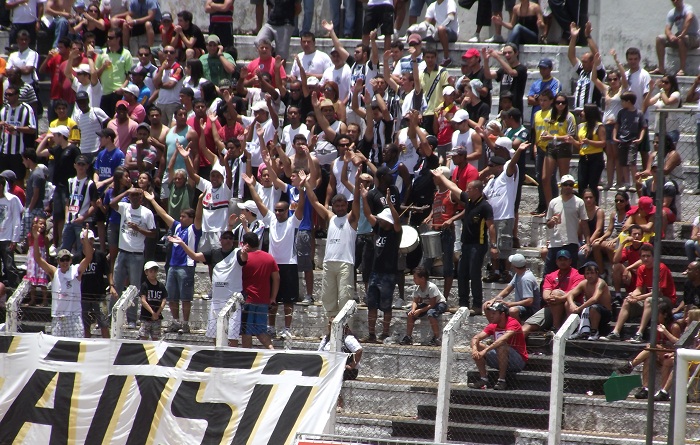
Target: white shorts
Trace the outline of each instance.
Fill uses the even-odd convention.
[[[52,335],[54,336],[74,338],[80,338],[84,337],[84,328],[81,315],[79,314],[59,316],[52,317]]]
[[[215,232],[202,232],[200,240],[198,252],[206,254],[217,248],[221,247],[220,243],[221,231]]]
[[[226,302],[212,301],[210,305],[208,323],[206,333],[206,337],[215,339],[217,332],[217,321],[219,313],[225,306]],[[240,336],[242,311],[241,308],[233,313],[229,319],[228,332],[227,338],[230,340],[238,340]]]

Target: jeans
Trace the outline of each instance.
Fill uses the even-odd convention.
[[[596,154],[580,156],[578,167],[578,182],[579,196],[583,196],[583,191],[588,188],[592,191],[597,203],[600,203],[598,187],[599,186],[602,173],[605,167],[604,153],[596,153]]]
[[[84,226],[78,225],[71,223],[66,223],[63,230],[62,239],[61,249],[66,249],[71,251],[75,255],[79,251],[78,246],[80,246],[80,234]]]
[[[549,5],[552,11],[552,14],[562,30],[562,38],[568,42],[570,35],[570,23],[577,23],[582,29],[588,21],[588,0],[549,0]],[[577,45],[586,45],[585,33],[580,33]]]
[[[538,34],[520,24],[516,24],[507,39],[508,42],[514,43],[519,45],[526,44],[538,44]]]
[[[313,20],[314,6],[315,0],[303,0],[303,20],[301,32],[310,32]]]
[[[128,284],[133,285],[139,288],[143,271],[144,257],[142,252],[128,252],[123,250],[119,250],[115,262],[113,275],[116,289],[120,296]],[[137,306],[131,306],[127,308],[127,323],[136,322],[137,316]],[[112,307],[115,302],[111,302],[110,307],[110,313]]]
[[[458,270],[458,285],[459,305],[462,307],[470,307],[470,285],[473,296],[471,307],[477,308],[481,308],[483,301],[483,293],[481,271],[484,259],[488,249],[488,244],[462,244],[462,254],[459,261]]]
[[[700,255],[700,242],[692,240],[686,240],[685,245],[685,251],[689,262],[695,261]]]
[[[192,301],[194,293],[195,266],[171,266],[168,271],[166,279],[166,288],[168,295],[168,301]]]
[[[537,147],[536,158],[536,179],[539,185],[538,188],[538,206],[537,210],[542,212],[546,210],[548,205],[545,201],[543,189],[544,185],[542,175],[544,161],[546,156],[546,152],[538,148]],[[552,197],[558,196],[558,190],[555,173],[550,175],[550,187],[553,192]]]
[[[288,60],[289,54],[289,48],[291,39],[294,29],[294,25],[273,26],[265,23],[259,32],[256,38],[256,45],[260,39],[264,38],[275,42],[276,53],[286,60]]]
[[[53,33],[54,37],[53,41],[52,48],[57,48],[58,42],[61,38],[67,35],[69,30],[69,23],[65,17],[56,17],[53,22],[49,28],[49,34]]]
[[[342,29],[342,37],[352,37],[354,34],[354,28],[357,0],[345,0],[344,2],[345,16],[344,25]],[[341,5],[344,0],[329,0],[330,4],[331,14],[334,25],[334,30],[337,35],[341,35],[340,29],[341,17]]]
[[[1,276],[3,281],[7,281],[10,286],[14,287],[19,282],[17,268],[16,270],[14,259],[14,251],[10,249],[11,241],[0,241],[0,261],[2,261],[2,272]]]

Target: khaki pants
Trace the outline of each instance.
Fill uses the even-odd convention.
[[[324,272],[322,283],[322,304],[329,318],[335,317],[342,308],[351,298],[351,294],[353,287],[353,281],[354,275],[353,271],[354,265],[349,263],[334,261],[324,262],[323,270]]]

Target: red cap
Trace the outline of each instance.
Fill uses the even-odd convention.
[[[119,100],[116,104],[115,109],[122,105],[128,109],[129,105],[129,103],[127,101],[123,100]]]
[[[655,213],[655,206],[653,205],[653,201],[651,197],[645,196],[641,196],[638,201],[638,205],[639,209],[644,210],[647,214],[651,214]]]
[[[463,54],[462,59],[474,57],[480,58],[480,54],[478,50],[474,48],[468,50]]]

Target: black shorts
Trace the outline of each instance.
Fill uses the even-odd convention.
[[[277,303],[295,303],[299,297],[299,283],[298,268],[296,264],[280,264],[279,266],[280,282],[276,300]]]
[[[381,34],[385,36],[392,36],[394,28],[394,7],[391,5],[380,5],[376,6],[370,6],[366,7],[363,25],[363,35],[367,35],[378,28],[380,28]]]
[[[131,36],[138,36],[145,35],[146,31],[145,24],[136,24],[138,25],[134,25],[131,31]],[[155,21],[152,21],[153,28],[154,34],[155,34],[159,33],[159,29],[160,23]]]

